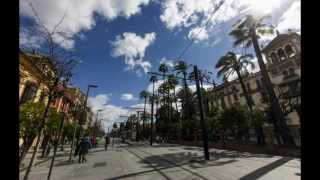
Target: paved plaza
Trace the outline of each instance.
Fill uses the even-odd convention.
[[[259,154],[239,153],[241,152],[214,149],[210,149],[210,160],[204,162],[202,148],[169,144],[156,144],[152,147],[147,143],[121,143],[118,141],[106,151],[101,146],[97,148],[91,149],[87,158],[88,162],[84,164],[78,164],[76,158],[73,163],[68,163],[68,155],[57,157],[55,163],[51,179],[54,180],[110,180],[114,179],[155,180],[194,180],[199,179],[208,180],[234,180],[238,179],[243,180],[261,179],[262,180],[296,180],[300,179],[300,159],[285,157]],[[42,180],[47,178],[50,161],[44,161],[34,166],[29,178],[31,180]],[[21,179],[25,171],[21,170],[20,175]]]

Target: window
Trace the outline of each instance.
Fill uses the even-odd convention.
[[[286,45],[285,47],[285,51],[288,57],[293,57],[295,54],[291,46],[290,45]]]
[[[233,95],[234,100],[237,101],[238,101],[239,97],[238,99],[238,95],[239,94],[235,93]]]
[[[27,83],[22,97],[20,102],[21,104],[29,101],[33,101],[36,95],[37,89],[38,88],[34,85],[35,84]]]
[[[261,85],[259,80],[256,80],[257,88],[257,89],[261,89]]]
[[[42,102],[44,102],[46,95],[45,91],[43,90],[41,93],[39,101]]]
[[[272,69],[271,70],[271,74],[276,75],[278,74],[278,72],[276,68]]]
[[[251,89],[250,83],[247,83],[247,89],[250,93]]]
[[[275,53],[273,51],[270,56],[272,63],[273,64],[278,63],[279,62],[277,57]]]
[[[262,96],[261,100],[264,104],[265,103],[269,102],[268,96],[266,91],[264,90],[260,92],[261,94],[261,98]]]
[[[221,104],[222,108],[225,108],[226,106],[225,100],[223,96],[221,99]]]
[[[289,73],[287,74],[292,75],[296,74],[295,73],[294,69],[293,68],[289,68]]]
[[[285,77],[288,76],[288,73],[285,69],[283,72],[283,76]]]
[[[277,52],[278,55],[281,61],[285,60],[286,58],[286,57],[285,53],[283,49],[279,49]]]

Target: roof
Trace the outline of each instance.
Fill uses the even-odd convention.
[[[263,52],[267,51],[278,44],[280,42],[284,41],[288,38],[292,36],[300,36],[299,34],[292,32],[294,33],[286,34],[280,34],[278,35],[269,43],[268,44],[262,51]]]

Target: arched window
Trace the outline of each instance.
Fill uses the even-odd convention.
[[[285,51],[288,57],[293,57],[295,54],[291,46],[289,44],[285,46]]]
[[[286,57],[285,53],[283,49],[279,49],[277,52],[278,56],[280,59],[282,61],[286,59]]]
[[[37,84],[34,84],[30,82],[29,82],[25,84],[27,85],[26,86],[21,99],[20,102],[22,104],[29,101],[33,101],[36,95],[37,89],[38,89],[36,85]]]
[[[288,73],[285,69],[283,72],[283,76],[285,77],[288,76]]]
[[[256,80],[257,88],[258,89],[262,88],[261,87],[261,85],[259,80]]]
[[[288,75],[289,74],[290,75],[294,75],[295,73],[294,69],[293,68],[289,68],[288,72],[289,71]]]
[[[274,64],[279,62],[277,57],[276,54],[277,53],[272,52],[270,56],[272,63],[273,64]]]
[[[251,89],[250,83],[247,83],[247,89],[250,93]]]

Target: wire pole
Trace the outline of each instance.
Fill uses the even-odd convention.
[[[208,160],[210,159],[209,155],[208,144],[208,136],[206,127],[204,118],[202,102],[200,88],[199,82],[198,71],[197,67],[195,64],[194,68],[196,84],[197,94],[199,103],[200,117],[201,124],[202,128],[203,144],[204,149],[205,159]]]

